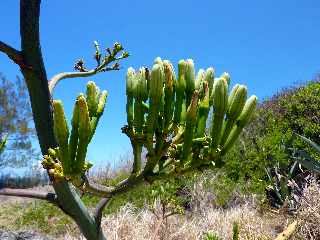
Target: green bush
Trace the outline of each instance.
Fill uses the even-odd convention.
[[[269,181],[267,177],[265,169],[279,164],[280,169],[284,172],[288,172],[293,161],[287,148],[292,147],[308,149],[316,160],[320,160],[318,156],[302,140],[298,139],[292,140],[293,132],[303,135],[315,142],[320,142],[320,83],[317,81],[311,81],[302,86],[284,90],[261,103],[252,121],[247,127],[233,148],[225,158],[225,164],[224,168],[229,178],[235,181],[243,181],[250,182],[251,191],[263,192],[264,188]]]

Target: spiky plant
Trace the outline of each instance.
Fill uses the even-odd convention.
[[[126,78],[127,114],[127,124],[121,130],[130,138],[134,158],[131,176],[114,186],[102,186],[94,183],[87,178],[86,173],[91,166],[86,160],[87,148],[93,136],[105,106],[107,95],[106,91],[101,92],[94,82],[88,82],[86,94],[79,94],[75,104],[71,124],[71,131],[69,131],[61,100],[53,100],[54,120],[54,131],[59,147],[49,149],[48,154],[44,156],[43,165],[47,170],[53,181],[67,181],[83,191],[108,199],[119,193],[130,189],[144,181],[151,182],[158,179],[168,178],[189,172],[224,165],[223,157],[233,145],[255,110],[257,99],[255,95],[247,99],[247,87],[238,84],[228,93],[230,78],[229,74],[225,73],[215,79],[213,67],[206,70],[200,69],[196,76],[192,59],[178,61],[178,74],[176,75],[172,64],[167,60],[162,61],[158,56],[155,60],[150,72],[148,68],[142,67],[137,71],[132,68],[128,69]],[[142,155],[143,147],[147,152],[145,162],[143,162]],[[213,118],[209,119],[210,110]],[[211,129],[206,128],[211,124]]]
[[[162,61],[158,56],[155,60],[150,72],[145,66],[136,71],[132,68],[128,69],[126,78],[127,112],[127,125],[121,129],[130,139],[132,146],[134,158],[131,176],[125,181],[113,190],[109,191],[85,184],[85,173],[91,165],[85,161],[87,149],[105,105],[107,95],[106,91],[100,92],[94,82],[88,82],[86,95],[80,94],[76,100],[71,123],[72,129],[70,135],[61,100],[53,100],[55,134],[59,147],[49,150],[49,154],[44,156],[43,164],[52,176],[58,179],[62,177],[73,182],[75,186],[84,187],[89,191],[103,196],[107,196],[125,186],[135,184],[143,180],[151,181],[156,179],[175,175],[223,164],[223,157],[232,146],[249,120],[256,107],[257,99],[255,95],[247,99],[247,90],[245,86],[237,84],[228,95],[230,76],[225,73],[215,79],[213,67],[206,70],[200,69],[196,77],[194,64],[191,59],[179,61],[177,77],[174,71],[173,65],[167,60]],[[146,163],[142,164],[142,148],[147,150]],[[212,119],[208,119],[209,111],[213,112]],[[206,129],[209,122],[212,129]]]

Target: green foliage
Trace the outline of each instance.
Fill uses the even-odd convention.
[[[233,223],[232,234],[232,240],[238,240],[240,239],[239,234],[239,226],[237,222],[235,222]],[[220,240],[222,239],[215,234],[215,233],[208,232],[204,234],[203,240]]]
[[[24,207],[18,204],[16,206],[8,207],[12,210],[9,211],[19,211],[21,215],[16,219],[14,224],[16,229],[26,228],[35,229],[41,232],[52,235],[60,235],[64,233],[70,232],[70,230],[75,230],[75,226],[72,224],[72,220],[61,211],[51,204],[44,202],[35,201],[29,203]],[[52,221],[54,221],[54,227],[52,227]],[[70,226],[70,229],[66,228],[66,226]]]
[[[240,233],[239,224],[236,222],[233,223],[232,234],[232,240],[238,240],[240,239],[239,235]]]
[[[301,150],[296,151],[296,155],[294,157],[296,160],[298,162],[306,168],[311,171],[315,173],[320,174],[320,162],[315,159],[308,153],[304,150],[300,149]],[[295,136],[297,136],[306,143],[307,143],[309,147],[311,147],[312,150],[317,153],[317,157],[318,156],[320,155],[320,147],[318,144],[311,140],[305,137],[298,134],[295,134]]]
[[[320,125],[318,119],[320,119],[320,83],[316,81],[312,81],[303,86],[284,90],[278,94],[260,104],[252,120],[233,147],[225,157],[227,160],[224,169],[228,176],[234,181],[250,183],[251,188],[250,191],[264,193],[265,187],[272,183],[274,189],[278,188],[284,197],[287,191],[283,188],[281,189],[280,185],[284,186],[287,184],[277,183],[277,188],[274,184],[277,182],[275,170],[282,176],[282,180],[286,179],[290,179],[289,174],[294,163],[297,159],[292,157],[292,151],[288,149],[305,149],[315,161],[319,161],[319,156],[316,151],[301,139],[293,138],[294,132],[305,136],[316,143],[319,139],[320,133]],[[293,176],[299,174],[299,169],[296,169]],[[270,178],[268,176],[267,171],[269,171]],[[315,167],[315,162],[311,165]]]
[[[181,197],[177,195],[178,191],[178,187],[176,182],[174,180],[168,181],[170,180],[166,181],[163,181],[153,185],[151,191],[151,203],[149,203],[150,208],[153,213],[155,214],[158,219],[163,219],[163,220],[173,215],[178,214],[183,214],[184,212],[183,204],[185,200]],[[160,212],[158,211],[157,210],[157,201],[159,201]]]
[[[166,213],[170,213],[179,214],[183,212],[185,205],[189,202],[188,196],[178,195],[182,188],[186,188],[193,183],[193,179],[190,179],[190,177],[181,177],[168,180],[161,180],[155,181],[152,185],[148,184],[141,184],[132,189],[128,192],[119,194],[113,197],[105,211],[106,214],[114,213],[127,203],[131,203],[135,208],[140,209],[146,206],[151,210],[155,210],[154,207],[155,200],[160,200],[160,204],[165,207]],[[106,185],[114,186],[119,182],[127,178],[129,174],[124,172],[120,172],[115,178],[107,180]]]
[[[221,238],[220,238],[214,233],[206,233],[204,236],[203,240],[221,240]]]

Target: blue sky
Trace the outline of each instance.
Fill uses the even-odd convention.
[[[243,1],[235,0],[225,1],[193,0],[177,1],[169,0],[155,1],[129,1],[119,0],[115,1],[95,0],[91,1],[61,0],[53,1],[43,1],[40,24],[42,48],[48,77],[63,71],[71,71],[76,59],[84,58],[89,66],[93,66],[93,41],[97,40],[102,47],[112,46],[115,41],[121,42],[131,55],[122,65],[123,69],[117,72],[102,73],[87,79],[70,79],[60,82],[53,97],[64,101],[67,114],[70,116],[74,100],[79,92],[85,91],[85,85],[88,80],[95,80],[101,89],[106,89],[109,93],[107,106],[93,141],[89,147],[88,158],[99,164],[117,161],[119,157],[131,150],[128,139],[119,130],[125,123],[125,72],[128,67],[150,66],[155,57],[160,56],[175,63],[181,58],[193,58],[197,68],[215,67],[217,75],[227,70],[232,76],[232,84],[239,83],[247,84],[250,94],[255,94],[261,99],[271,95],[284,87],[300,82],[312,79],[320,70],[319,60],[320,52],[320,0],[277,0]],[[20,43],[19,30],[19,0],[2,0],[0,13],[0,39],[18,48]],[[19,69],[2,54],[0,54],[0,71],[11,79],[20,74]]]

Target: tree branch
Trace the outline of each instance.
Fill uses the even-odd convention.
[[[3,188],[4,189],[0,189],[0,195],[11,196],[21,197],[32,198],[43,200],[45,200],[56,205],[58,204],[57,197],[55,193],[47,192],[43,192],[32,190],[23,189],[19,189]]]
[[[21,52],[17,50],[9,45],[1,41],[0,42],[0,51],[4,53],[13,61],[19,65],[21,65],[18,63],[22,61],[22,57]]]
[[[111,197],[107,197],[109,198],[104,198],[100,200],[98,204],[96,206],[95,210],[93,214],[96,224],[99,226],[101,225],[102,213],[107,204],[110,203]]]
[[[132,175],[124,180],[120,182],[115,186],[106,186],[99,184],[95,183],[90,180],[85,176],[84,179],[84,186],[83,184],[85,191],[86,191],[96,196],[107,198],[111,197],[116,194],[120,193],[125,192],[131,189],[132,187],[141,183],[143,183],[144,179],[144,174],[140,173],[138,176]]]
[[[86,77],[88,77],[94,75],[98,73],[98,70],[96,69],[91,70],[86,72],[66,72],[60,73],[51,78],[51,79],[49,82],[49,89],[51,96],[53,93],[53,91],[55,87],[59,81],[68,78]]]
[[[123,50],[123,48],[121,44],[117,43],[115,43],[112,50],[108,48],[107,50],[107,54],[101,61],[101,54],[99,46],[97,42],[95,40],[95,46],[96,50],[95,57],[97,64],[96,68],[95,68],[91,70],[87,70],[82,59],[78,60],[75,65],[75,69],[79,71],[80,72],[66,72],[60,73],[51,78],[49,82],[49,89],[51,96],[53,95],[53,91],[58,82],[63,79],[69,78],[86,77],[94,75],[100,72],[110,71],[115,70],[119,70],[119,65],[117,61],[121,61],[120,60],[128,57],[130,55],[126,52],[122,52],[121,56],[117,57],[117,54]],[[112,62],[116,62],[111,67],[107,66]]]

